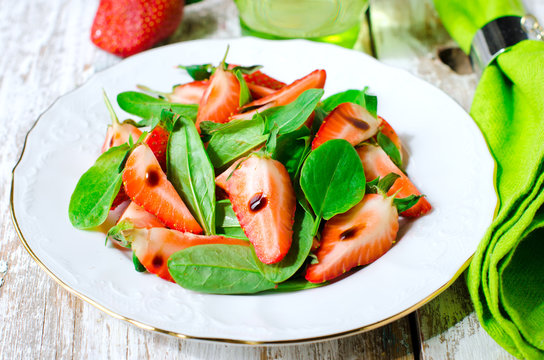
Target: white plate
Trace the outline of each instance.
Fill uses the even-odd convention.
[[[364,54],[329,45],[298,40],[280,42],[243,38],[232,40],[207,40],[182,43],[156,49],[132,57],[98,74],[80,88],[60,98],[41,116],[28,136],[21,160],[14,170],[11,203],[14,222],[25,247],[40,265],[59,283],[80,297],[112,315],[142,327],[183,337],[243,343],[268,343],[308,341],[356,333],[387,323],[413,310],[437,294],[458,275],[474,252],[492,218],[496,201],[493,183],[493,163],[481,134],[467,113],[443,92],[403,71],[384,65]],[[116,93],[135,89],[135,84],[145,84],[155,89],[168,90],[173,84],[188,82],[190,77],[174,67],[179,64],[217,63],[223,56],[226,45],[230,43],[229,62],[241,64],[262,64],[266,73],[288,83],[318,68],[327,70],[326,96],[345,89],[369,86],[379,99],[379,113],[397,130],[409,154],[408,173],[413,181],[428,197],[434,209],[430,214],[404,226],[397,244],[379,260],[336,283],[320,288],[291,293],[244,296],[209,295],[192,292],[148,274],[137,273],[127,255],[109,246],[104,246],[104,235],[99,232],[77,230],[70,225],[67,213],[70,196],[81,174],[89,168],[98,155],[109,119],[101,94],[103,87],[113,99]],[[121,119],[127,115],[118,110]]]

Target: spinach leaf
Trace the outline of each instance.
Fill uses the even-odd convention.
[[[200,224],[207,235],[215,235],[215,176],[214,171],[203,144],[193,122],[185,117],[178,117],[169,139],[168,146],[167,161],[168,177],[171,182],[183,199],[188,208]]]
[[[224,236],[243,239],[247,239],[247,238],[237,219],[236,215],[233,210],[230,200],[226,199],[227,200],[221,200],[216,203],[216,230],[217,234],[226,235]]]
[[[362,164],[355,150],[345,139],[334,139],[325,143],[310,153],[304,164],[301,172],[300,185],[305,195],[312,207],[316,216],[313,235],[317,233],[321,218],[328,219],[337,214],[346,212],[364,197],[366,182]]]
[[[196,81],[205,80],[209,79],[211,76],[213,71],[213,67],[212,64],[204,64],[200,65],[194,65],[184,66],[180,65],[177,67],[186,70],[189,75],[190,76]]]
[[[319,105],[315,108],[314,113],[314,119],[311,126],[311,132],[313,135],[317,134],[317,133],[323,122],[325,118],[328,114],[322,107],[323,106]]]
[[[291,279],[281,283],[279,283],[275,289],[265,291],[265,293],[272,293],[291,292],[309,289],[320,287],[329,284],[328,282],[318,283],[312,283],[302,278],[295,279]]]
[[[126,143],[112,148],[101,155],[96,161],[94,165],[81,176],[71,197],[69,205],[69,219],[73,226],[79,229],[86,229],[98,226],[106,220],[111,206],[122,184],[122,173],[125,161],[131,149],[130,145]]]
[[[287,105],[272,108],[265,110],[262,114],[266,119],[266,123],[265,132],[269,132],[275,123],[277,123],[279,127],[279,134],[285,134],[294,131],[301,127],[315,109],[324,93],[323,89],[308,89],[301,94],[296,100]]]
[[[311,136],[310,130],[306,126],[302,126],[301,128],[292,132],[282,135],[278,138],[275,150],[272,157],[282,163],[288,172],[292,182],[294,183],[306,156],[310,152],[311,146],[310,138]]]
[[[147,126],[151,125],[152,121],[160,118],[162,110],[170,110],[175,113],[195,121],[198,109],[198,105],[194,104],[183,104],[171,103],[165,100],[153,97],[143,93],[131,91],[119,93],[116,99],[121,109],[129,113],[143,118],[143,121],[138,125]]]
[[[265,278],[275,283],[279,283],[284,281],[291,277],[302,266],[309,254],[312,246],[313,240],[312,232],[313,220],[312,216],[302,209],[297,209],[295,215],[295,219],[293,227],[293,237],[292,244],[287,254],[279,263],[268,265],[261,263],[253,250],[253,255],[257,266]]]
[[[254,148],[263,143],[267,140],[268,136],[263,135],[264,129],[264,120],[260,117],[255,117],[251,120],[235,120],[230,122],[220,129],[214,132],[210,140],[206,149],[212,163],[215,168],[223,168],[230,163],[241,156],[249,152]]]
[[[339,105],[347,102],[356,104],[365,107],[365,98],[364,96],[368,88],[362,90],[358,90],[352,89],[332,95],[326,99],[322,102],[321,107],[327,113],[331,111]]]
[[[187,248],[172,255],[168,262],[169,271],[176,283],[187,289],[205,293],[226,294],[249,294],[275,288],[276,284],[263,277],[259,271],[252,256],[252,251],[250,246],[214,244],[208,245],[199,245]]]
[[[402,162],[401,155],[399,150],[389,137],[383,134],[380,130],[377,135],[377,140],[378,144],[390,158],[396,166],[400,169],[402,169]]]
[[[240,69],[236,69],[235,71],[234,69],[234,74],[238,80],[240,85],[240,91],[239,106],[241,107],[247,103],[251,101],[251,96],[250,91]]]
[[[347,102],[354,103],[361,106],[365,108],[375,117],[377,116],[377,97],[373,95],[368,94],[368,87],[366,87],[362,90],[358,90],[352,89],[348,90],[332,95],[323,101],[320,107],[327,113],[331,111],[339,105]]]

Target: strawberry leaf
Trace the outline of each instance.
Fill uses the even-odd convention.
[[[112,148],[105,152],[97,159],[94,165],[81,176],[71,197],[69,205],[69,219],[73,226],[79,229],[87,229],[95,227],[101,224],[106,220],[111,206],[122,184],[122,173],[126,159],[131,149],[130,145],[126,143]]]
[[[328,219],[337,214],[345,212],[362,200],[365,193],[365,176],[361,162],[357,153],[350,143],[342,139],[336,139],[328,141],[310,153],[302,167],[300,185],[316,216],[313,235],[317,233],[321,218]]]
[[[425,195],[410,195],[410,196],[403,198],[395,198],[393,201],[394,205],[396,206],[399,213],[401,213],[409,209],[418,203],[419,199]]]
[[[366,184],[366,193],[373,194],[377,194],[377,193],[381,194],[386,195],[397,179],[401,176],[392,172],[382,178],[379,177]]]
[[[264,143],[268,137],[267,135],[262,135],[264,131],[264,122],[262,117],[256,115],[252,120],[235,120],[228,123],[220,129],[214,132],[208,144],[206,150],[214,167],[220,169],[231,163],[238,158],[246,154],[256,147]]]
[[[150,126],[154,119],[156,121],[160,119],[161,113],[164,110],[169,110],[177,114],[188,118],[195,121],[198,110],[198,105],[194,104],[180,104],[167,102],[166,100],[156,98],[140,92],[129,91],[118,94],[117,101],[121,109],[131,114],[141,117],[143,120],[139,122],[139,126]]]
[[[126,219],[121,221],[113,227],[108,231],[106,241],[109,239],[112,241],[115,241],[120,245],[124,247],[130,248],[130,242],[124,235],[124,231],[133,229],[134,227],[133,223]]]
[[[168,178],[207,235],[215,235],[215,173],[199,135],[193,122],[185,117],[178,117],[169,140],[167,158]]]
[[[238,69],[233,71],[240,84],[240,91],[239,106],[241,107],[247,103],[251,101],[251,96],[250,91],[244,78],[241,71]]]
[[[365,105],[364,106],[368,111],[371,114],[376,118],[377,116],[377,107],[378,105],[377,100],[377,96],[368,94],[366,91],[366,87],[365,89],[364,97],[365,101]]]
[[[289,104],[284,106],[275,107],[265,110],[262,114],[266,119],[266,124],[265,131],[269,132],[273,125],[277,123],[280,129],[279,134],[285,134],[299,129],[309,117],[316,107],[324,93],[323,89],[308,89],[301,94],[296,100]]]
[[[379,131],[377,135],[377,140],[378,144],[390,158],[396,166],[400,169],[402,168],[402,162],[401,155],[399,150],[389,137],[388,137],[380,131]]]
[[[212,74],[213,68],[212,64],[204,64],[200,65],[193,65],[185,66],[179,65],[178,68],[186,70],[189,75],[190,76],[196,81],[206,80],[210,78]]]

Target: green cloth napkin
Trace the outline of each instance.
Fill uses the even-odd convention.
[[[472,104],[471,114],[483,133],[496,164],[496,174],[495,179],[498,202],[497,210],[493,221],[475,254],[467,274],[467,285],[477,313],[483,327],[499,344],[516,357],[531,359],[544,359],[544,119],[544,42],[527,40],[517,44],[499,56],[483,73]],[[495,18],[508,15],[525,15],[520,1],[510,0],[434,0],[444,25],[465,51],[469,51],[472,38],[479,28]]]

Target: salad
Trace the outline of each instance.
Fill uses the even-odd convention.
[[[171,93],[163,93],[138,85],[143,92],[127,91],[116,96],[119,107],[142,120],[119,121],[108,98],[103,96],[112,119],[99,158],[80,178],[70,200],[69,219],[77,229],[90,229],[102,225],[111,214],[120,213],[117,223],[109,229],[106,241],[131,250],[135,269],[142,272],[146,271],[195,291],[220,294],[236,294],[300,290],[323,285],[360,266],[372,263],[388,251],[396,241],[400,217],[417,218],[429,212],[432,207],[403,171],[402,144],[394,129],[377,114],[377,98],[364,89],[350,89],[323,99],[326,71],[317,69],[288,85],[263,73],[260,66],[240,66],[226,63],[224,58],[216,68],[210,64],[179,66],[194,79],[190,83],[174,86]]]

